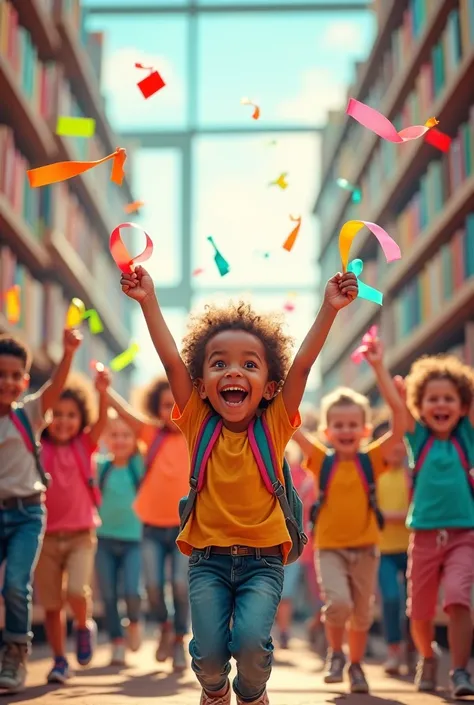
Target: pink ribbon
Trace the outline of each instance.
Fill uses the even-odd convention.
[[[351,360],[356,364],[360,364],[365,358],[365,354],[368,350],[368,346],[378,337],[378,329],[376,325],[373,325],[369,330],[363,337],[360,345],[351,355]]]
[[[376,134],[383,139],[395,143],[402,143],[419,138],[426,134],[430,129],[438,124],[437,118],[431,118],[423,125],[416,125],[397,131],[395,127],[389,119],[375,109],[355,99],[351,98],[346,109],[346,114],[353,118],[362,125]]]

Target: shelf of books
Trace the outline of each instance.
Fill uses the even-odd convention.
[[[47,377],[61,350],[61,337],[67,308],[72,297],[80,297],[88,308],[96,308],[104,326],[104,333],[93,336],[84,328],[84,342],[77,357],[77,367],[87,373],[91,358],[107,363],[128,346],[131,328],[129,301],[120,293],[116,268],[108,250],[108,237],[125,205],[133,199],[128,182],[120,188],[110,182],[110,168],[98,168],[66,182],[35,190],[30,188],[26,173],[28,169],[56,161],[74,160],[89,161],[99,159],[114,151],[119,144],[108,124],[99,90],[100,58],[100,37],[87,38],[81,30],[80,2],[76,0],[3,0],[0,4],[0,188],[0,285],[2,293],[0,304],[0,331],[11,331],[29,344],[33,354],[33,383],[36,387]],[[57,136],[54,129],[59,115],[95,118],[97,134],[90,139]],[[21,310],[19,322],[8,321],[4,292],[14,285],[20,285]],[[114,381],[123,392],[128,391],[131,369],[127,368]]]
[[[375,237],[364,231],[354,240],[350,256],[363,258],[364,266],[361,280],[383,291],[383,307],[359,299],[338,317],[334,330],[322,355],[322,393],[340,384],[348,384],[370,395],[375,394],[373,377],[365,365],[355,366],[349,356],[371,324],[378,323],[388,352],[387,361],[392,373],[406,374],[412,362],[423,353],[445,352],[453,349],[470,364],[474,364],[472,322],[474,318],[474,92],[471,85],[474,72],[474,0],[397,0],[398,23],[385,38],[384,48],[377,43],[363,71],[374,78],[364,90],[350,89],[348,94],[380,110],[400,129],[415,124],[422,124],[433,115],[440,121],[439,128],[453,139],[446,154],[420,140],[400,145],[382,140],[346,116],[340,122],[339,136],[330,153],[332,161],[323,163],[324,178],[314,210],[320,220],[323,237],[320,260],[323,272],[340,269],[338,234],[343,223],[354,218],[375,222],[385,228],[401,247],[402,260],[387,265]],[[351,194],[337,186],[337,178],[344,178],[361,190],[360,203],[352,202]],[[386,27],[387,14],[380,16],[379,25]],[[334,134],[334,125],[327,128]]]

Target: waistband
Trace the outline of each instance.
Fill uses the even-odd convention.
[[[257,548],[239,545],[232,545],[234,546],[225,547],[211,546],[204,549],[197,549],[197,550],[208,554],[223,555],[228,555],[236,557],[247,556],[274,556],[281,557],[282,555],[280,545],[262,548]]]
[[[38,506],[42,505],[44,498],[43,493],[36,493],[36,494],[23,497],[12,497],[0,499],[0,510],[5,510],[18,509],[23,507],[34,506]]]

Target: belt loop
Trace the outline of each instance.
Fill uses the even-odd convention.
[[[204,554],[204,559],[209,559],[211,552],[211,546],[207,546],[205,549]]]
[[[255,551],[255,555],[257,560],[261,560],[261,550],[260,548],[256,548]]]

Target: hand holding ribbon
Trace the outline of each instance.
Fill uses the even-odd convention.
[[[369,345],[378,337],[378,329],[376,325],[373,325],[369,330],[363,337],[361,343],[358,348],[355,349],[351,355],[351,360],[356,364],[360,364],[365,358],[365,354],[368,350]]]
[[[147,261],[151,256],[153,252],[153,242],[147,233],[139,226],[133,223],[120,223],[112,232],[110,236],[109,245],[110,252],[118,267],[123,273],[128,274],[132,272],[135,264]],[[120,229],[126,227],[136,228],[144,233],[146,240],[145,248],[142,253],[132,258],[121,238]]]
[[[363,126],[370,130],[383,139],[395,143],[402,143],[422,137],[433,127],[439,124],[436,118],[432,117],[423,125],[417,125],[408,127],[398,131],[390,120],[377,110],[355,99],[351,98],[346,109],[346,114],[353,118]]]

